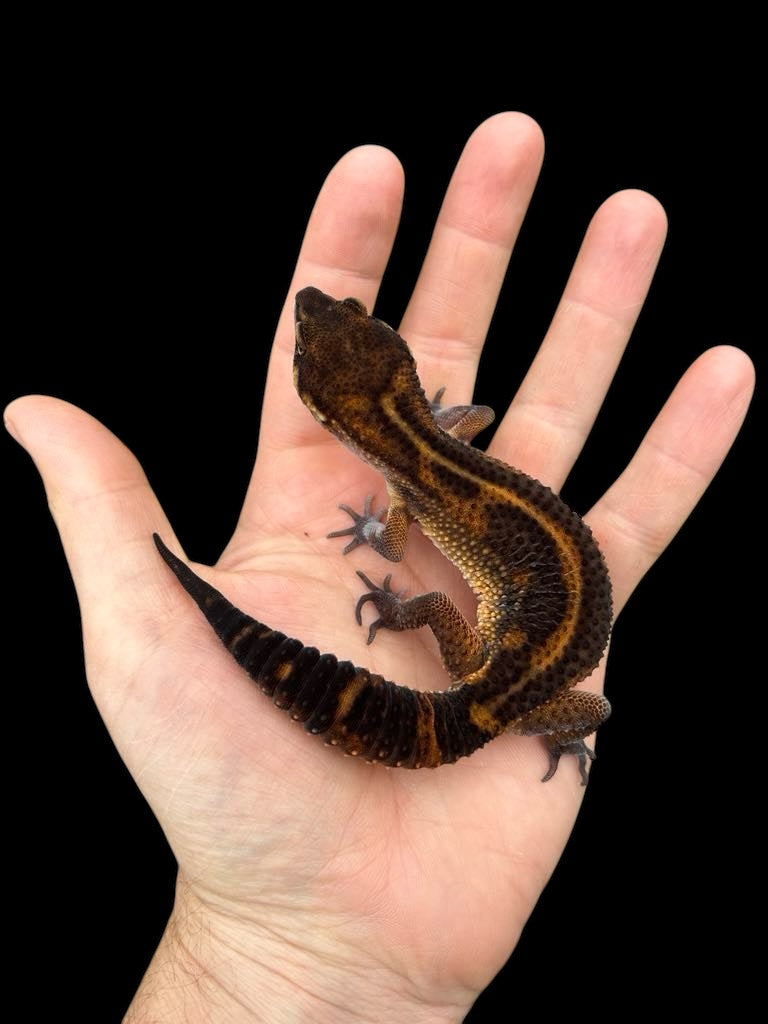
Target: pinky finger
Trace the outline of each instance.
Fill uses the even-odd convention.
[[[754,371],[750,360],[741,350],[723,345],[703,353],[685,373],[650,428],[629,465],[587,516],[610,566],[617,614],[641,579],[677,533],[712,480],[737,435],[749,405],[754,385]]]

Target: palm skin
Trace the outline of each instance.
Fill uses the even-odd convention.
[[[459,763],[432,771],[387,770],[342,757],[305,733],[266,701],[226,653],[157,555],[150,535],[156,530],[177,553],[182,551],[134,456],[87,414],[53,398],[27,397],[8,407],[8,425],[39,464],[79,594],[90,686],[113,740],[164,829],[180,868],[172,920],[128,1019],[165,1000],[167,1020],[284,1020],[459,1020],[504,963],[565,845],[583,796],[576,764],[567,757],[550,783],[540,784],[548,760],[540,742],[506,735]],[[308,283],[339,297],[354,294],[371,309],[393,240],[402,199],[402,173],[393,155],[374,146],[352,151],[333,169],[318,199],[281,316],[267,380],[258,458],[237,529],[215,569],[192,566],[236,605],[291,636],[416,688],[441,688],[447,683],[430,633],[379,634],[370,648],[352,612],[362,590],[356,568],[378,581],[392,570],[395,590],[448,590],[469,611],[472,598],[451,566],[413,529],[405,562],[393,567],[364,547],[343,558],[343,542],[326,536],[347,524],[340,502],[360,509],[367,494],[385,504],[383,481],[316,424],[292,389],[292,295]],[[665,215],[654,198],[633,190],[610,197],[595,215],[542,348],[488,450],[558,490],[580,451],[640,310],[665,238]],[[542,162],[542,140],[537,126],[523,115],[503,113],[482,124],[469,140],[448,191],[425,263],[399,331],[411,344],[428,395],[445,385],[447,403],[469,402],[482,345],[514,241]],[[752,369],[742,352],[722,347],[703,354],[681,381],[627,469],[587,516],[610,566],[617,612],[697,501],[737,433],[751,393]],[[602,666],[585,685],[602,687]]]

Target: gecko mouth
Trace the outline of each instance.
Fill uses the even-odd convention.
[[[320,423],[327,423],[327,417],[315,404],[308,393],[306,392],[299,391],[299,395],[303,403],[311,413]]]

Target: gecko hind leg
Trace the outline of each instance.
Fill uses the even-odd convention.
[[[391,590],[391,575],[387,576],[380,587],[375,584],[362,572],[358,571],[358,575],[369,589],[357,602],[355,613],[358,624],[362,625],[361,607],[369,602],[373,603],[380,616],[369,627],[368,644],[372,642],[380,628],[400,631],[428,626],[432,631],[438,643],[443,663],[452,680],[456,681],[481,667],[486,657],[485,645],[478,632],[449,597],[442,592],[434,591],[403,600],[403,592],[396,593]]]
[[[535,708],[526,714],[514,725],[509,728],[511,732],[526,736],[540,735],[544,739],[549,758],[549,766],[541,781],[550,780],[557,770],[560,759],[564,753],[577,757],[582,784],[586,786],[588,779],[587,764],[595,759],[594,751],[585,743],[585,739],[607,720],[611,712],[611,706],[607,699],[601,695],[590,691],[571,689],[559,694],[548,702]]]

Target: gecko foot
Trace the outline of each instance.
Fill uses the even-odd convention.
[[[586,745],[582,739],[574,739],[562,742],[552,737],[545,737],[549,759],[549,768],[540,781],[544,782],[548,781],[553,777],[557,770],[561,755],[566,754],[574,755],[578,758],[579,770],[581,778],[581,785],[586,786],[589,779],[589,774],[587,770],[587,763],[595,760],[595,752]]]
[[[382,508],[376,514],[372,510],[373,496],[368,496],[365,500],[363,514],[358,513],[346,504],[340,504],[338,507],[347,513],[353,520],[353,524],[347,528],[331,532],[326,537],[331,538],[351,535],[352,539],[343,550],[343,554],[347,554],[361,545],[368,544],[383,531],[384,527],[380,520],[386,509]]]
[[[444,430],[458,439],[469,443],[479,432],[492,423],[495,417],[493,410],[488,407],[471,404],[447,406],[442,406],[442,398],[446,388],[441,387],[437,392],[429,405],[436,423]]]
[[[357,574],[370,590],[360,597],[356,606],[355,613],[357,624],[362,625],[361,609],[364,604],[371,601],[381,616],[370,625],[367,643],[371,644],[376,634],[380,628],[387,628],[397,630],[404,628],[403,624],[399,621],[398,613],[405,590],[396,593],[391,590],[391,573],[386,576],[381,587],[373,583],[363,572],[358,570]]]

